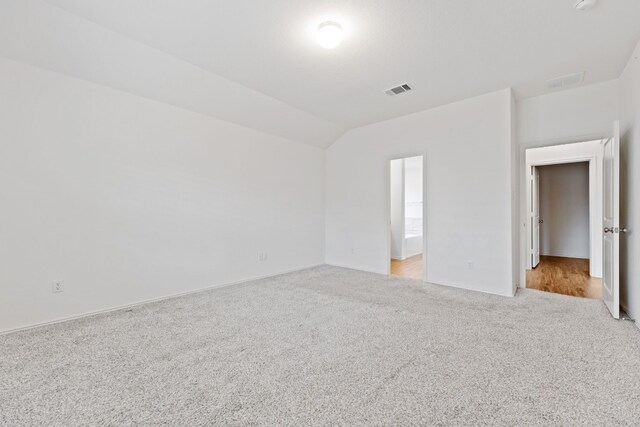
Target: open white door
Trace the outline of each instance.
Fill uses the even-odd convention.
[[[531,211],[530,220],[531,224],[530,228],[532,233],[531,238],[531,268],[535,268],[540,262],[540,217],[539,194],[539,172],[537,167],[532,167],[531,192]]]
[[[607,140],[604,145],[604,161],[603,170],[604,174],[603,181],[604,186],[603,239],[603,300],[614,318],[619,319],[619,240],[620,232],[619,219],[620,215],[619,200],[619,184],[620,174],[619,143],[620,133],[618,120],[614,124],[613,137]]]

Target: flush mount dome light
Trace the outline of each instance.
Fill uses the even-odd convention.
[[[343,31],[341,26],[339,23],[332,21],[328,21],[320,24],[317,29],[316,38],[317,41],[323,48],[330,49],[334,48],[340,44],[343,40]]]
[[[595,5],[596,1],[597,0],[579,0],[574,4],[575,9],[579,11],[583,11],[591,9]]]

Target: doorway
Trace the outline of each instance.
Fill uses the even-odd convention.
[[[389,165],[390,193],[390,228],[389,232],[390,238],[390,274],[403,277],[422,280],[424,276],[424,191],[424,156],[409,157],[391,160]]]
[[[556,293],[580,297],[602,299],[602,280],[598,276],[599,262],[593,262],[594,272],[591,267],[590,204],[589,162],[581,161],[533,166],[531,184],[532,209],[531,222],[532,238],[531,267],[526,274],[526,287]]]
[[[603,299],[603,245],[602,232],[604,196],[603,177],[604,139],[584,142],[528,149],[525,153],[527,177],[527,255],[525,277],[525,287],[554,293],[587,298]]]
[[[620,222],[620,121],[614,121],[611,137],[583,142],[527,148],[523,146],[521,151],[524,162],[521,167],[521,205],[522,219],[520,287],[527,287],[526,275],[528,271],[534,269],[536,258],[535,235],[534,230],[536,226],[534,219],[536,215],[534,185],[536,167],[545,165],[588,161],[589,166],[590,245],[589,276],[602,279],[602,300],[614,319],[620,318],[620,237],[628,231]]]

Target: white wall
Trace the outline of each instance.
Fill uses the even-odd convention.
[[[577,258],[590,258],[589,186],[589,162],[579,162],[539,167],[540,181],[540,211],[542,222],[540,229],[541,255]]]
[[[537,146],[600,139],[606,136],[611,136],[613,121],[618,118],[618,80],[611,80],[600,83],[557,92],[553,92],[540,96],[524,99],[517,102],[517,135],[518,143],[530,146]]]
[[[391,258],[400,260],[404,259],[404,159],[395,159],[390,162],[390,210]]]
[[[636,319],[636,323],[640,328],[640,157],[640,42],[636,48],[620,78],[619,89],[621,129],[621,198],[622,202],[621,217],[621,225],[628,229],[629,233],[621,236],[621,305],[630,316]]]
[[[424,245],[423,236],[423,213],[424,209],[423,200],[423,156],[419,156],[405,159],[405,216],[404,220],[405,224],[405,252],[404,254],[406,258],[422,254]]]
[[[423,215],[423,209],[422,204],[423,200],[423,173],[422,171],[423,159],[421,156],[408,159],[405,160],[405,218],[416,218],[421,220]],[[417,221],[421,224],[423,221]]]
[[[327,150],[326,259],[327,263],[382,273],[387,273],[389,239],[388,188],[387,163],[389,159],[425,154],[426,158],[425,179],[426,250],[425,255],[427,281],[503,295],[512,295],[511,206],[511,90],[503,90],[489,94],[349,131]]]
[[[310,266],[324,262],[324,150],[266,134],[136,96],[8,60],[0,59],[0,263],[0,331],[197,289]],[[64,293],[51,294],[53,280],[64,280]],[[268,251],[268,261],[258,261],[256,254]]]

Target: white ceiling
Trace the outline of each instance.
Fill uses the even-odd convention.
[[[490,0],[474,1],[432,0],[323,0],[190,0],[46,0],[51,4],[214,74],[279,101],[306,115],[304,120],[319,121],[308,131],[320,135],[310,143],[326,147],[345,130],[512,86],[520,98],[544,93],[546,79],[585,70],[585,84],[617,78],[640,37],[640,0],[600,0],[594,10],[579,13],[572,8],[574,0]],[[345,42],[334,50],[321,49],[312,38],[317,24],[326,20],[338,20],[346,30]],[[407,81],[415,90],[395,97],[384,94],[385,89]],[[135,84],[127,89],[136,92]]]

